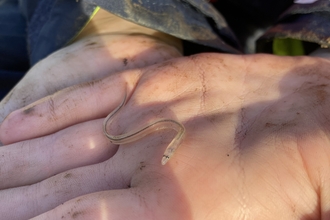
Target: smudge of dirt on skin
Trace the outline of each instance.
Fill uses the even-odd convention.
[[[88,46],[96,45],[98,43],[96,42],[90,42],[86,44],[86,48]]]
[[[23,110],[23,113],[27,115],[28,115],[35,111],[35,105],[32,106],[27,108]]]
[[[73,215],[71,215],[73,219],[77,218],[79,216],[84,214],[84,212],[82,211],[77,211],[73,213],[71,214]]]
[[[140,168],[138,168],[142,171],[146,166],[144,162],[140,162]]]
[[[48,103],[48,108],[51,116],[51,120],[53,121],[57,121],[57,115],[55,110],[55,106],[54,99],[51,97],[50,96]]]
[[[319,85],[318,89],[316,91],[317,103],[321,104],[321,105],[325,104],[326,99],[328,96],[327,92],[323,90],[325,89],[322,89],[326,87],[326,85]]]
[[[67,147],[70,148],[70,149],[74,147],[74,145],[72,144]]]
[[[265,125],[266,129],[267,128],[273,127],[278,125],[276,124],[267,122]]]
[[[127,66],[128,64],[128,59],[126,58],[124,58],[123,61],[124,66]]]
[[[313,100],[313,104],[314,102],[316,106],[325,105],[329,102],[327,102],[328,93],[330,93],[326,90],[328,89],[328,85],[324,84],[319,84],[315,85],[315,84],[309,82],[307,83],[306,83],[299,89],[296,91],[303,93],[306,97],[310,97],[310,100]]]
[[[72,177],[72,174],[70,173],[66,173],[64,176],[64,178],[68,178]]]
[[[200,103],[200,108],[201,110],[205,109],[206,98],[207,88],[206,84],[205,75],[204,69],[200,66],[198,60],[194,57],[192,57],[190,58],[198,70],[198,73],[201,84],[201,88]]]
[[[25,106],[31,103],[28,103],[29,97],[29,95],[26,96],[21,99],[21,102],[22,106]]]
[[[330,76],[327,74],[325,74],[323,73],[327,71],[322,72],[324,71],[315,72],[315,68],[318,68],[313,65],[312,66],[308,68],[305,66],[302,68],[300,68],[297,70],[298,76],[302,76],[313,77],[314,79],[317,78],[320,80],[330,80]],[[327,70],[327,67],[323,67],[326,68]]]

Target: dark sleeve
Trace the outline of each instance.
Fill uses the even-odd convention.
[[[304,42],[304,46],[306,49],[306,53],[320,46],[323,47],[330,47],[330,1],[326,0],[319,0],[315,2],[310,4],[294,4],[285,11],[280,17],[275,25],[271,28],[259,39],[258,44],[258,51],[267,52],[272,52],[272,45],[274,39],[294,39],[299,40]]]
[[[26,39],[26,21],[20,12],[18,2],[14,0],[6,0],[4,1],[0,1],[0,101],[8,92],[21,78],[29,68],[29,62],[27,50]]]
[[[55,51],[65,46],[84,26],[88,21],[96,6],[91,4],[88,4],[78,0],[19,0],[22,14],[24,15],[27,21],[27,32],[28,52],[31,66]]]
[[[81,30],[85,26],[93,12],[98,6],[122,18],[147,27],[172,35],[181,39],[221,51],[232,53],[240,53],[240,49],[239,44],[235,36],[220,13],[208,1],[202,0],[155,0],[151,1],[137,0],[128,0],[124,1],[114,0],[21,0],[21,6],[28,23],[28,41],[30,61],[32,65],[57,50],[68,44]]]
[[[217,49],[221,51],[233,53],[239,53],[240,48],[236,38],[223,17],[208,1],[202,0],[156,0],[152,1],[130,0],[125,1],[111,0],[86,0],[90,2],[93,2],[109,12],[125,19],[139,24],[191,42]]]

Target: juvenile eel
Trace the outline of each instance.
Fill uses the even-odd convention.
[[[113,118],[126,103],[127,97],[126,92],[124,98],[120,105],[109,114],[105,119],[103,123],[103,131],[107,138],[109,138],[111,143],[116,144],[126,144],[140,139],[153,132],[165,129],[174,129],[177,133],[176,135],[167,147],[163,155],[161,162],[162,165],[165,165],[173,155],[179,146],[184,136],[185,132],[185,127],[180,123],[174,120],[170,119],[160,119],[150,123],[141,128],[124,134],[118,135],[112,135],[107,132],[107,124],[111,122]]]

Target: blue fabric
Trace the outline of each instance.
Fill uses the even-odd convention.
[[[17,0],[5,0],[0,2],[0,101],[8,92],[18,81],[25,73],[29,68],[29,62],[27,50],[26,33],[26,21],[20,12]]]
[[[31,66],[55,51],[63,47],[79,32],[89,19],[96,6],[90,3],[86,4],[84,1],[66,0],[2,0],[0,3],[0,100],[4,97],[15,84],[21,79]]]
[[[33,65],[50,54],[66,45],[69,41],[75,37],[87,22],[96,7],[94,4],[87,4],[82,0],[78,1],[70,0],[39,0],[37,4],[36,4],[27,11],[33,10],[33,14],[29,16],[28,27],[28,44],[30,60],[30,64]],[[29,4],[24,2],[32,0],[21,0],[23,5],[27,5]]]
[[[228,26],[225,20],[211,4],[204,0],[161,0],[149,1],[131,0],[127,1],[109,0],[20,0],[20,4],[25,15],[28,21],[28,44],[30,60],[30,64],[33,65],[50,54],[66,45],[81,29],[85,25],[96,6],[100,6],[106,10],[123,18],[140,24],[172,35],[182,39],[218,49],[219,50],[234,53],[240,53],[240,47],[238,42]]]

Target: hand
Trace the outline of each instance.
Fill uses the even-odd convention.
[[[103,78],[119,71],[144,67],[153,64],[176,57],[181,56],[180,49],[179,40],[162,33],[128,22],[113,15],[101,9],[83,31],[75,40],[72,44],[52,54],[35,65],[15,87],[0,103],[0,124],[11,111],[25,106],[37,100],[67,87]]]
[[[0,127],[0,137],[3,142],[10,145],[0,148],[1,170],[0,213],[6,219],[19,219],[40,215],[34,219],[219,219],[328,219],[330,215],[330,190],[329,103],[329,82],[328,71],[330,63],[324,59],[303,57],[295,58],[260,55],[238,56],[214,54],[204,54],[170,61],[152,67],[115,74],[95,82],[66,89],[10,114]],[[165,166],[160,165],[163,150],[174,135],[169,131],[156,132],[131,144],[112,146],[102,132],[102,121],[107,114],[120,104],[126,88],[129,98],[128,102],[115,118],[109,129],[109,133],[122,134],[157,118],[171,118],[182,122],[186,128],[186,136],[179,149]]]

